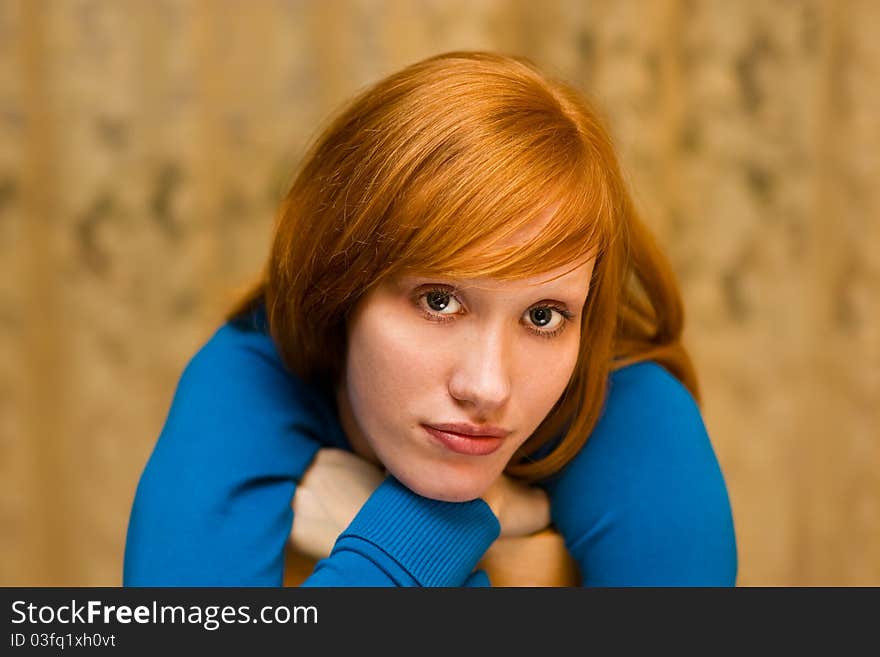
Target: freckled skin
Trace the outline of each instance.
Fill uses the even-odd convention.
[[[482,279],[463,282],[425,277],[406,277],[377,286],[361,299],[350,315],[345,371],[336,394],[342,426],[358,454],[383,465],[406,486],[425,497],[450,501],[465,501],[481,496],[501,473],[517,448],[533,433],[563,393],[575,366],[579,347],[581,313],[595,260],[590,260],[557,280],[546,281],[568,267],[535,278],[513,281]],[[490,423],[512,431],[499,449],[488,455],[473,456],[453,452],[429,436],[420,424],[447,422]],[[528,310],[545,305],[547,300],[560,301],[575,315],[557,337],[545,338],[528,330],[542,328]],[[434,310],[419,293],[428,285],[455,283],[462,293],[447,308],[452,321],[433,321],[425,316],[424,309]]]

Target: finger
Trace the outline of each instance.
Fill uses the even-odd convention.
[[[538,488],[524,488],[517,491],[515,498],[506,506],[504,522],[502,526],[502,536],[523,536],[537,532],[547,527],[550,522],[550,511],[549,500],[544,491]]]

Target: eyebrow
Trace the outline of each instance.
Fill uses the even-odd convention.
[[[562,298],[569,298],[578,305],[588,297],[591,286],[587,286],[587,294],[584,298],[580,285],[576,291],[572,282],[572,289],[564,288],[556,280],[524,286],[523,293],[534,292],[535,296],[540,295],[546,298],[560,297],[554,300],[566,303]],[[462,292],[473,290],[492,292],[493,290],[485,288],[474,282],[474,279],[461,279],[448,276],[424,274],[408,274],[401,276],[401,282],[420,284],[428,284],[434,280],[439,284],[447,284]]]
[[[581,289],[573,290],[565,290],[561,289],[545,290],[539,287],[534,287],[535,293],[539,293],[546,298],[552,298],[556,297],[561,302],[578,307],[589,297],[589,289],[588,287],[586,296],[584,296]]]

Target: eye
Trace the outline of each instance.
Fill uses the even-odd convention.
[[[553,337],[559,334],[564,329],[567,322],[571,317],[571,313],[564,309],[546,305],[541,305],[532,307],[524,313],[524,318],[527,323],[527,328],[531,331],[543,337]]]
[[[452,290],[441,288],[433,288],[425,291],[420,294],[417,301],[423,312],[430,318],[441,319],[437,316],[451,316],[460,312],[462,305],[455,297]],[[443,317],[442,321],[447,318]]]

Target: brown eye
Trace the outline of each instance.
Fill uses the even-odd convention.
[[[449,304],[451,298],[450,294],[439,291],[432,291],[426,294],[426,301],[431,309],[439,312],[444,310]]]
[[[436,315],[451,316],[459,313],[461,309],[461,305],[454,295],[452,291],[444,289],[430,289],[419,295],[419,303],[422,307],[424,312]]]
[[[551,307],[547,306],[536,306],[527,311],[528,322],[534,326],[542,329],[541,333],[551,333],[561,325],[566,319],[562,313]]]
[[[552,311],[548,308],[541,307],[537,308],[530,309],[530,317],[534,324],[542,327],[548,324],[552,317]]]

